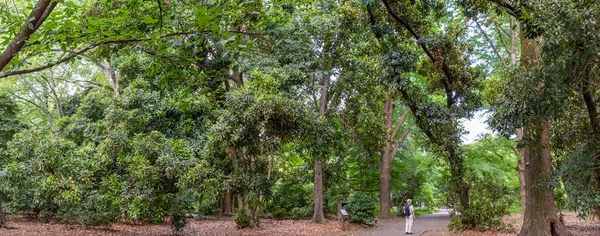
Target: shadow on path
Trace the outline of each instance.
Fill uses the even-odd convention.
[[[447,226],[450,222],[450,218],[448,209],[439,209],[439,211],[435,213],[427,215],[417,216],[414,221],[412,230],[414,235],[419,235],[427,230],[447,230]],[[357,235],[405,235],[405,218],[401,217],[396,218],[388,219],[378,219],[377,227],[360,233]]]

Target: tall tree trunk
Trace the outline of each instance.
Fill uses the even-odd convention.
[[[552,162],[550,152],[550,126],[548,120],[529,122],[523,130],[524,144],[523,152],[525,191],[525,207],[523,223],[519,236],[545,236],[550,235],[555,236],[570,235],[565,226],[558,217],[554,201],[553,185],[552,180]],[[521,66],[525,69],[529,69],[537,67],[539,62],[539,45],[536,40],[526,38],[524,33],[523,26],[521,26],[520,36],[521,42]]]
[[[520,192],[521,202],[522,208],[522,212],[524,212],[526,208],[525,198],[526,196],[526,186],[524,170],[524,153],[522,148],[517,147],[517,152],[519,156],[519,160],[517,166],[517,171],[519,172]],[[509,16],[510,21],[509,38],[510,42],[510,47],[509,54],[512,66],[515,66],[517,63],[517,53],[516,49],[517,41],[516,34],[514,17]],[[523,128],[518,128],[516,131],[516,141],[519,145],[523,139]]]
[[[315,161],[314,168],[314,197],[313,206],[314,204],[313,222],[318,223],[324,223],[325,219],[323,211],[323,162],[318,158],[322,157],[317,157]],[[319,113],[321,117],[326,115],[328,100],[328,92],[330,85],[331,73],[329,72],[323,76],[323,83],[321,93],[320,106]],[[328,69],[331,70],[332,66],[332,62],[328,64]]]
[[[384,145],[382,149],[382,153],[379,164],[380,202],[380,218],[386,218],[391,217],[390,211],[391,209],[391,165],[396,154],[401,144],[407,137],[411,127],[415,123],[407,125],[404,133],[397,139],[397,135],[403,125],[408,113],[411,111],[410,108],[406,108],[397,123],[395,128],[393,127],[393,123],[395,107],[395,101],[397,97],[397,93],[394,89],[387,97],[384,103],[384,125],[386,129]]]
[[[395,96],[388,95],[384,104],[384,124],[386,129],[385,142],[381,157],[379,164],[380,199],[380,218],[386,218],[390,217],[391,201],[390,193],[391,189],[390,183],[391,177],[390,170],[391,172],[392,149],[392,143],[393,141],[391,135],[392,134],[393,118],[395,107]]]

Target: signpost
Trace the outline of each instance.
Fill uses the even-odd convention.
[[[346,210],[344,209],[340,209],[339,211],[339,215],[341,215],[341,223],[342,231],[345,231],[346,228],[349,229],[350,217],[350,216]],[[347,226],[345,227],[344,225],[346,224],[344,222],[348,222],[346,223]]]

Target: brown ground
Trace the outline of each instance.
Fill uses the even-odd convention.
[[[573,212],[564,213],[564,221],[568,230],[575,236],[600,236],[600,220],[581,220],[577,218],[577,213]],[[420,235],[427,236],[487,236],[511,236],[516,235],[520,230],[522,221],[522,217],[519,213],[518,214],[505,217],[505,222],[511,224],[515,229],[515,233],[488,232],[470,231],[458,233],[453,234],[446,231],[434,230],[429,230]]]
[[[269,235],[347,235],[364,230],[363,228],[352,223],[349,230],[341,231],[341,227],[340,223],[333,220],[318,225],[312,224],[310,220],[272,220],[266,219],[262,221],[261,229],[250,229],[236,230],[235,223],[231,220],[199,220],[189,219],[188,224],[184,230],[179,235],[242,235],[242,236]],[[111,226],[99,227],[87,227],[79,225],[67,225],[55,223],[45,223],[35,219],[29,219],[22,217],[8,217],[8,222],[7,226],[12,229],[0,229],[0,235],[21,236],[41,235],[58,236],[73,236],[78,235],[101,236],[131,235],[140,236],[151,235],[155,236],[168,235],[174,235],[168,223],[160,225],[118,223]]]
[[[308,220],[264,220],[261,229],[252,229],[236,230],[234,221],[228,220],[196,220],[190,219],[187,226],[179,235],[240,235],[244,236],[267,235],[346,235],[367,234],[377,231],[383,235],[389,230],[395,235],[399,234],[391,228],[399,227],[403,230],[404,225],[400,218],[391,224],[386,224],[382,221],[379,228],[364,229],[357,225],[352,224],[349,230],[341,231],[339,222],[331,220],[326,223],[317,225],[313,224]],[[93,236],[100,235],[173,235],[170,226],[166,223],[162,225],[134,224],[119,223],[109,227],[88,227],[77,225],[66,225],[54,223],[44,223],[38,220],[19,217],[8,217],[8,226],[14,229],[0,229],[0,235],[13,235],[17,236],[42,235],[70,236],[81,235],[89,235]],[[600,220],[580,220],[576,217],[576,213],[566,213],[564,219],[568,229],[576,236],[600,236]],[[427,230],[420,235],[429,236],[501,236],[516,235],[516,233],[483,232],[471,231],[453,234],[435,227],[436,230]],[[522,219],[520,215],[513,215],[505,218],[506,222],[512,224],[518,233]],[[425,226],[429,222],[415,221],[415,225],[420,224]],[[426,220],[428,217],[419,217],[418,220]]]

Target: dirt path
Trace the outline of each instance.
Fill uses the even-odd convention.
[[[425,231],[430,230],[446,230],[447,226],[450,221],[450,217],[447,209],[441,209],[441,210],[433,214],[417,216],[413,224],[413,228],[412,229],[413,235],[419,235]],[[377,228],[362,232],[358,235],[403,235],[405,234],[405,220],[402,216],[397,218],[387,219],[382,219],[378,220]]]

